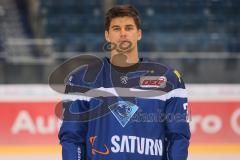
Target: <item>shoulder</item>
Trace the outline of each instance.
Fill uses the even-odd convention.
[[[89,62],[83,65],[79,65],[79,67],[72,71],[69,75],[66,82],[68,86],[69,85],[80,85],[84,83],[86,86],[86,84],[90,84],[96,82],[96,81],[104,67],[104,58],[94,58],[96,59],[92,59],[92,61],[87,61]]]
[[[166,78],[168,79],[168,83],[169,81],[173,86],[174,89],[181,88],[183,88],[184,90],[185,86],[184,81],[182,77],[182,75],[179,70],[171,68],[169,68],[168,73],[167,71]]]

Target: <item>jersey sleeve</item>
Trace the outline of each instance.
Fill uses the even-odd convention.
[[[178,71],[172,69],[168,76],[168,78],[173,88],[172,92],[171,90],[169,99],[167,99],[166,104],[166,114],[168,118],[167,117],[166,128],[167,132],[166,145],[166,155],[168,160],[186,160],[188,156],[188,150],[190,137],[191,135],[188,120],[188,107],[187,109],[188,101],[187,92],[182,78]]]
[[[78,91],[78,87],[80,86],[79,81],[82,75],[82,73],[77,73],[79,74],[72,74],[69,79],[66,85],[65,94],[67,98],[66,97],[67,100],[62,101],[63,109],[63,119],[58,136],[60,141],[60,143],[62,146],[62,159],[65,160],[82,160],[86,159],[86,137],[88,126],[88,122],[84,121],[79,121],[79,119],[77,119],[75,114],[75,119],[70,117],[74,116],[70,114],[72,113],[84,112],[84,111],[88,110],[88,101],[81,97],[84,97],[82,96],[76,96],[79,98],[75,99],[68,98],[69,97],[74,93]]]

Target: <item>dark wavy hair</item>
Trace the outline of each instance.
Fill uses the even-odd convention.
[[[109,31],[110,24],[112,19],[119,17],[123,17],[126,16],[131,17],[133,18],[135,23],[137,27],[137,29],[140,29],[140,19],[138,10],[134,7],[130,5],[117,5],[115,6],[108,10],[108,11],[105,16],[105,30],[108,31]]]

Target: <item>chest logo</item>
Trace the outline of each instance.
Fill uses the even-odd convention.
[[[144,77],[140,77],[140,87],[145,88],[162,88],[166,87],[167,78],[163,76],[142,76]]]
[[[120,101],[110,106],[109,107],[109,108],[118,121],[122,126],[122,127],[126,127],[125,126],[138,109],[139,107],[132,103],[127,101]]]

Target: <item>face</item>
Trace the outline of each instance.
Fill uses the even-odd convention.
[[[142,33],[140,29],[137,29],[137,27],[135,23],[133,18],[125,16],[126,17],[119,17],[112,19],[110,24],[109,31],[105,31],[105,37],[107,41],[115,44],[118,46],[117,49],[120,46],[128,48],[127,51],[128,52],[133,50],[137,50],[137,43],[139,39],[140,41]],[[129,45],[131,42],[131,46],[129,49]],[[121,48],[120,49],[121,51]]]

